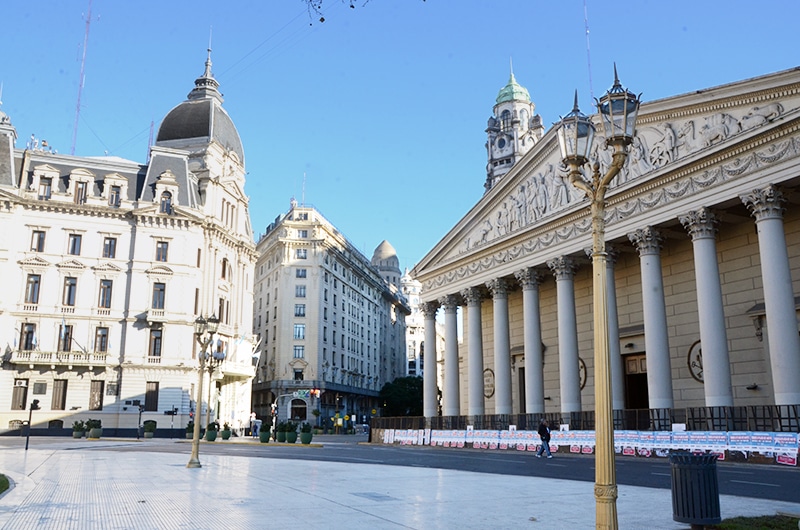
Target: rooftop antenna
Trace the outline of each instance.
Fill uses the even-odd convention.
[[[149,134],[148,147],[146,158],[148,164],[150,160],[150,147],[152,147],[153,143],[154,122],[152,119],[151,121]]]
[[[92,0],[89,0],[88,13],[86,17],[86,23],[84,40],[82,54],[78,95],[77,100],[76,111],[70,155],[75,155],[75,150],[81,105],[81,98],[84,85],[85,75],[85,65],[91,18],[91,10]]]
[[[589,33],[588,12],[586,0],[583,1],[584,9],[584,16],[585,30],[587,53],[587,63],[589,78],[590,92],[590,96],[594,101],[592,80],[591,63],[590,56]]]
[[[303,177],[302,188],[301,201],[301,205],[305,207],[305,190],[306,176],[306,172],[304,172]]]

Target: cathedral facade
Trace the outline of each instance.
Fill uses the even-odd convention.
[[[614,410],[704,407],[789,406],[796,416],[800,400],[800,338],[798,334],[796,293],[800,292],[800,215],[797,191],[800,180],[800,71],[795,69],[642,104],[627,163],[608,189],[605,225],[607,252],[608,313]],[[435,374],[425,372],[425,416],[462,416],[501,414],[578,413],[594,409],[594,368],[591,258],[592,235],[588,199],[570,183],[553,128],[522,151],[506,157],[512,164],[498,164],[498,118],[492,117],[488,131],[489,166],[485,194],[411,272],[422,285],[421,299],[426,318],[426,343],[435,343],[436,317],[444,316],[446,343],[435,355],[445,364],[441,403],[437,402]],[[604,171],[611,162],[611,153],[598,138],[591,162]],[[524,102],[528,92],[506,86],[498,97]],[[463,345],[455,340],[459,324],[463,326]]]

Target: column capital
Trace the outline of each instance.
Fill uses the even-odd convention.
[[[661,249],[664,238],[658,230],[651,226],[644,227],[628,234],[628,238],[636,247],[639,252],[640,256],[659,254]]]
[[[447,312],[455,311],[459,304],[459,297],[456,295],[450,294],[452,295],[446,295],[438,299],[440,306]]]
[[[463,289],[460,293],[461,297],[466,301],[468,306],[479,305],[484,296],[483,295],[483,291],[478,287],[468,287],[470,288]]]
[[[781,206],[785,202],[785,198],[779,188],[774,185],[770,185],[764,188],[754,190],[747,194],[740,195],[740,199],[750,211],[757,221],[768,219],[782,219],[785,209]]]
[[[617,261],[620,255],[620,250],[616,247],[606,243],[606,262],[609,267],[614,265]],[[593,248],[586,248],[584,250],[588,258],[592,259],[593,255]]]
[[[493,298],[506,298],[508,291],[508,285],[506,281],[502,279],[498,278],[486,282],[485,284],[492,294]]]
[[[543,279],[542,275],[536,269],[529,267],[515,272],[514,275],[524,290],[535,288],[540,285]]]
[[[424,302],[419,304],[419,308],[425,317],[431,318],[435,318],[440,305],[436,302],[430,301],[432,302]]]
[[[702,239],[714,239],[717,233],[719,220],[712,210],[706,207],[703,207],[697,210],[693,210],[682,216],[679,216],[679,220],[693,240]]]
[[[551,260],[547,261],[547,265],[553,273],[557,281],[560,280],[568,280],[573,278],[578,266],[575,260],[566,256],[560,256]]]

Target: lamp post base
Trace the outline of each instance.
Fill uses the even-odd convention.
[[[192,458],[187,464],[186,467],[189,468],[201,468],[202,466],[199,460],[199,459]]]

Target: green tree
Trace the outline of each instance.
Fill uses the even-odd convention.
[[[423,412],[423,378],[415,376],[408,376],[396,379],[392,382],[384,384],[380,392],[380,397],[384,403],[383,416],[422,416]]]

